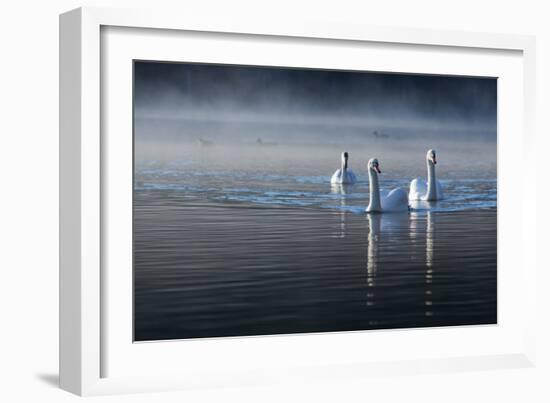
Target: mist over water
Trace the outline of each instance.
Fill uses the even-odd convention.
[[[496,179],[496,79],[276,68],[223,65],[135,62],[135,77],[134,127],[136,175],[156,169],[161,177],[163,168],[170,172],[191,170],[200,176],[220,174],[252,175],[247,181],[259,180],[263,174],[269,187],[269,175],[293,177],[300,182],[320,181],[340,167],[340,153],[347,150],[351,156],[350,165],[357,175],[366,179],[366,162],[373,157],[379,158],[384,171],[383,180],[410,180],[418,176],[426,177],[425,154],[430,147],[436,149],[441,163],[437,168],[438,179]]]
[[[497,203],[496,80],[490,79],[229,66],[135,62],[134,201],[135,340],[146,340],[241,335],[491,323],[496,323],[496,209]],[[407,188],[414,177],[426,178],[426,150],[437,149],[436,174],[444,189],[445,200],[411,204],[411,213],[375,216],[364,213],[370,197],[366,162],[374,156],[381,162],[380,189]],[[354,186],[331,186],[330,177],[340,166],[341,151],[350,153],[349,166],[359,178]]]
[[[183,143],[154,147],[136,147],[153,154],[149,158],[143,154],[136,159],[136,189],[143,190],[151,189],[180,191],[215,201],[252,203],[267,206],[281,205],[307,207],[319,207],[363,213],[369,201],[369,186],[366,165],[369,158],[377,157],[381,163],[380,187],[386,191],[400,186],[408,191],[410,181],[416,177],[426,178],[425,149],[415,144],[399,147],[386,145],[378,141],[350,148],[331,145],[260,145],[254,142],[228,145],[214,144],[203,146],[197,143]],[[489,146],[485,144],[485,153],[481,152],[482,146],[478,144],[478,148],[462,147],[448,148],[449,156],[445,152],[446,148],[438,148],[437,178],[444,185],[446,198],[431,208],[448,211],[477,208],[496,208],[496,162]],[[340,152],[349,149],[349,167],[357,174],[358,181],[355,185],[336,188],[330,185],[330,175],[340,167]],[[414,204],[414,208],[425,208],[420,204]]]
[[[336,139],[346,142],[357,136],[362,141],[374,131],[386,131],[395,138],[429,137],[460,142],[456,135],[480,141],[494,142],[496,138],[496,79],[305,69],[278,68],[223,65],[136,62],[134,66],[135,78],[135,107],[136,125],[145,120],[153,132],[139,131],[138,137],[153,135],[156,140],[165,135],[181,138],[208,135],[219,141],[232,134],[231,142],[252,137],[276,136],[288,140],[297,136],[294,142],[308,140],[319,143]]]

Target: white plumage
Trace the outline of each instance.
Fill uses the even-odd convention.
[[[371,158],[368,163],[370,196],[369,204],[365,212],[374,213],[407,212],[409,209],[407,193],[403,188],[397,188],[390,191],[380,191],[379,187],[378,176],[381,171],[379,167],[379,161],[375,158]]]
[[[410,184],[409,200],[414,200],[418,201],[423,200],[427,200],[428,188],[428,182],[424,179],[419,177],[412,180]],[[436,184],[437,200],[443,199],[443,190],[440,183],[437,179],[434,184]]]
[[[331,184],[353,184],[357,181],[356,176],[352,170],[348,168],[348,152],[343,152],[341,156],[341,168],[335,171],[331,178]]]
[[[411,181],[408,199],[412,201],[434,201],[443,199],[444,197],[442,186],[436,178],[435,170],[436,160],[436,154],[435,150],[431,149],[426,153],[427,173],[427,180],[420,178],[416,178]]]

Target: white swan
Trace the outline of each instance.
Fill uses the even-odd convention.
[[[378,160],[375,158],[371,158],[368,163],[370,200],[366,212],[372,213],[391,212],[405,212],[409,210],[407,194],[405,190],[401,188],[394,189],[388,192],[386,191],[380,192],[378,178],[378,174],[381,173]]]
[[[343,152],[341,156],[341,168],[335,171],[335,172],[331,178],[331,184],[354,184],[356,181],[356,177],[352,170],[348,168],[348,152]]]
[[[443,199],[443,192],[440,183],[436,179],[435,171],[436,159],[436,151],[432,149],[429,149],[426,156],[427,168],[427,173],[428,177],[426,181],[421,178],[416,178],[411,181],[409,195],[409,200],[434,201]]]

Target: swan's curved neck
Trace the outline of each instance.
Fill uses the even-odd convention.
[[[373,169],[369,168],[369,183],[370,199],[369,204],[366,211],[369,212],[380,212],[381,210],[380,192],[379,188],[378,175]]]
[[[342,171],[343,171],[347,170],[348,166],[348,162],[347,158],[345,158],[343,157],[341,161],[341,167]]]
[[[429,160],[427,160],[427,170],[428,174],[427,183],[427,189],[426,200],[431,201],[438,199],[437,198],[437,189],[436,182],[435,165]]]

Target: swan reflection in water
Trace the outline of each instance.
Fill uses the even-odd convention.
[[[384,256],[383,250],[387,250],[388,256],[392,254],[393,250],[402,248],[401,240],[406,237],[409,230],[409,214],[367,214],[368,231],[367,240],[367,257],[366,261],[367,271],[367,299],[366,306],[375,306],[376,280],[380,267],[379,263]],[[378,323],[371,323],[372,326]]]
[[[347,194],[351,193],[353,185],[349,184],[336,184],[332,183],[331,186],[331,193],[333,194],[340,195],[338,204],[341,208],[338,212],[340,219],[340,223],[339,230],[334,233],[333,236],[335,238],[345,238],[346,234],[346,209],[347,205],[346,196]]]
[[[411,212],[411,236],[416,238],[421,235],[420,228],[420,222],[425,221],[425,292],[425,301],[424,303],[426,308],[425,313],[426,316],[433,316],[433,298],[432,287],[434,276],[434,251],[435,227],[435,214],[429,210],[424,213],[416,212]],[[420,202],[425,203],[433,204],[433,202]]]
[[[424,312],[425,316],[430,317],[434,315],[432,287],[434,276],[435,254],[434,242],[435,238],[435,220],[436,214],[430,211],[423,211],[417,212],[413,211],[409,214],[367,214],[368,231],[367,240],[367,255],[366,259],[367,273],[367,287],[366,304],[368,308],[376,305],[377,282],[391,266],[379,264],[386,258],[390,257],[395,250],[402,250],[406,247],[410,252],[411,260],[420,263],[424,268],[422,281],[424,285],[420,290],[425,294],[421,296],[425,308]],[[422,255],[415,255],[414,250],[422,249]],[[371,325],[378,325],[378,321],[372,321]]]
[[[367,251],[367,299],[366,306],[373,306],[375,303],[374,299],[375,295],[375,281],[378,268],[379,254],[379,242],[382,214],[367,214],[368,226],[369,227],[367,240],[368,244]],[[370,325],[376,325],[375,321],[371,321]]]

